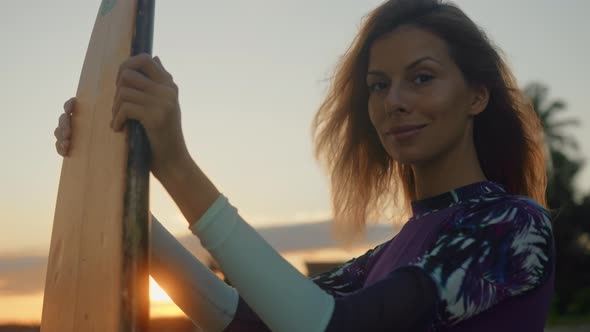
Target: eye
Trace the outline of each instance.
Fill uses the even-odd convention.
[[[369,91],[372,92],[377,92],[382,90],[385,89],[387,84],[383,82],[374,82],[376,83],[368,84]]]
[[[435,77],[429,74],[418,74],[414,79],[414,81],[413,82],[419,85],[421,85],[430,81]]]

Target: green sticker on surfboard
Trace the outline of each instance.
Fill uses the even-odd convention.
[[[99,12],[103,16],[107,15],[113,8],[115,6],[116,0],[102,0],[102,1]]]

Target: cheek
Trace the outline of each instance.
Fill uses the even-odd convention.
[[[375,126],[381,121],[378,119],[378,115],[381,110],[377,107],[379,106],[376,100],[375,99],[370,97],[367,102],[369,118],[374,127]]]
[[[383,103],[376,101],[376,98],[370,98],[368,102],[368,113],[371,124],[377,135],[379,141],[387,152],[391,156],[395,159],[397,154],[394,148],[392,151],[390,144],[384,141],[384,137],[379,132],[385,128],[383,128],[384,114],[385,113],[382,107]]]
[[[450,83],[448,84],[443,84],[439,86],[427,96],[424,96],[416,101],[419,108],[423,116],[428,119],[441,130],[446,131],[445,128],[450,130],[455,127],[464,120],[466,113],[465,97],[460,90],[452,87],[456,86]]]
[[[464,100],[456,93],[450,93],[430,99],[424,109],[424,115],[429,118],[432,124],[428,135],[425,136],[425,142],[424,151],[432,157],[450,149],[461,141],[464,136],[468,121],[466,114],[467,109]]]
[[[371,125],[375,131],[381,142],[383,138],[381,137],[380,132],[383,128],[383,113],[382,109],[378,106],[376,102],[374,101],[369,100],[368,105],[368,115]]]

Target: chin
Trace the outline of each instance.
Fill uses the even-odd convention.
[[[412,165],[426,163],[433,158],[428,154],[427,154],[422,151],[396,151],[394,152],[388,152],[392,159],[401,164]]]

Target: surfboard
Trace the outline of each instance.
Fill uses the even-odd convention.
[[[149,147],[141,126],[136,123],[128,124],[125,133],[115,133],[110,129],[111,112],[115,91],[115,81],[120,64],[131,55],[143,52],[151,53],[154,4],[154,0],[103,0],[100,4],[88,46],[78,85],[76,111],[72,117],[73,135],[71,141],[70,156],[63,159],[57,197],[49,253],[41,322],[41,332],[118,331],[147,331],[149,318]]]

